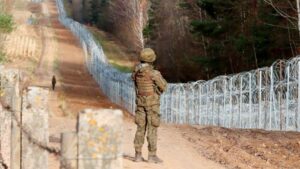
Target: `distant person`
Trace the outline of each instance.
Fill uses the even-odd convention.
[[[160,125],[160,95],[166,90],[167,86],[167,82],[162,76],[160,72],[154,69],[153,64],[156,58],[155,52],[151,48],[147,48],[142,51],[140,55],[140,59],[141,63],[136,66],[134,71],[132,75],[132,78],[135,83],[136,93],[137,94],[136,101],[137,106],[136,110],[135,121],[137,128],[134,141],[135,152],[135,156],[134,161],[139,162],[143,161],[142,153],[142,149],[144,142],[146,132],[147,130],[148,150],[148,162],[153,163],[162,163],[163,161],[156,155],[157,149],[157,129]]]
[[[56,80],[55,74],[54,76],[53,74],[52,81],[52,86],[53,92],[55,90]]]

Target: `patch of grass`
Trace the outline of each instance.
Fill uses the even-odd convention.
[[[122,72],[126,73],[130,73],[134,70],[130,67],[124,66],[111,62],[109,63],[115,68],[121,71]]]
[[[154,31],[154,28],[153,23],[152,25],[150,21],[143,30],[143,34],[145,38],[149,38],[153,35]]]
[[[65,10],[68,17],[72,17],[72,13],[73,13],[71,5],[69,1],[70,0],[63,0]]]
[[[57,57],[55,57],[53,64],[53,70],[56,71],[59,69],[59,61]]]
[[[7,14],[0,13],[0,33],[9,33],[13,31],[14,27],[15,24],[14,24],[12,16]]]
[[[185,1],[180,1],[182,2],[179,2],[178,6],[183,9],[192,9],[192,8],[191,4]]]
[[[4,52],[0,51],[0,63],[5,63],[7,60],[6,56]]]
[[[155,20],[156,19],[155,16],[155,8],[157,7],[154,7],[158,5],[154,3],[153,2],[149,10],[148,11],[148,15],[149,19],[147,24],[143,30],[143,33],[144,37],[149,39],[153,36],[155,31],[156,25],[157,24]]]
[[[130,63],[130,62],[128,58],[132,57],[132,56],[124,51],[124,49],[114,41],[106,35],[107,34],[94,28],[92,28],[88,27],[88,28],[92,33],[93,34],[95,39],[102,47],[104,51],[104,52],[108,58],[110,64],[115,68],[122,72],[127,72],[125,73],[132,72],[133,68],[133,64],[127,64]]]

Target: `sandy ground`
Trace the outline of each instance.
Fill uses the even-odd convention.
[[[164,160],[163,164],[150,164],[146,162],[138,163],[131,162],[134,156],[133,140],[136,128],[132,120],[125,119],[125,124],[124,139],[124,169],[138,169],[142,168],[149,169],[220,169],[224,168],[223,166],[206,158],[198,153],[193,147],[192,144],[182,137],[182,132],[176,126],[163,124],[159,129],[158,148],[158,156]],[[147,144],[145,144],[143,148],[143,157],[147,160]]]
[[[130,115],[124,110],[124,169],[211,169],[234,168],[285,168],[289,169],[300,168],[300,134],[291,132],[269,132],[254,130],[233,130],[213,127],[187,126],[168,125],[164,124],[159,128],[158,149],[158,155],[164,160],[164,164],[150,164],[146,162],[136,163],[132,161],[134,155],[133,140],[136,127]],[[49,122],[50,144],[59,147],[60,133],[65,132],[75,131],[76,121],[76,114],[81,110],[87,108],[121,108],[109,101],[99,89],[96,83],[88,72],[84,65],[84,57],[83,52],[77,39],[73,36],[71,32],[62,26],[57,19],[57,12],[54,0],[47,0],[39,6],[41,14],[38,24],[42,41],[41,57],[39,59],[31,85],[44,87],[50,89],[52,75],[56,75],[58,82],[57,87],[55,91],[50,92],[50,100],[49,104],[50,116]],[[59,169],[59,157],[50,154],[49,159],[49,169]],[[143,151],[143,156],[147,159],[147,145],[145,144]]]
[[[209,159],[216,161],[228,168],[249,168],[272,169],[295,169],[300,168],[300,133],[294,132],[272,132],[260,130],[251,130],[231,129],[211,127],[200,127],[182,126],[178,129],[182,132],[182,136],[193,144],[194,149]]]

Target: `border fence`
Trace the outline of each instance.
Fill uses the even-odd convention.
[[[164,121],[169,123],[210,125],[232,128],[246,128],[287,131],[300,131],[300,58],[296,57],[287,61],[281,60],[276,61],[272,66],[232,75],[220,76],[208,81],[198,81],[190,83],[173,83],[168,85],[167,92],[162,95],[161,102],[161,114]],[[134,85],[130,77],[132,74],[120,72],[108,64],[106,57],[101,46],[94,40],[93,36],[84,26],[68,17],[65,11],[62,0],[56,0],[59,13],[59,19],[61,23],[72,31],[75,36],[79,39],[85,52],[85,59],[88,69],[95,79],[103,91],[113,102],[122,106],[134,114],[135,104],[135,94]]]

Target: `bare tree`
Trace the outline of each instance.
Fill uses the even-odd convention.
[[[286,10],[281,7],[276,5],[274,1],[275,0],[264,0],[264,2],[270,5],[279,15],[287,20],[291,25],[299,30],[299,37],[300,35],[300,0],[292,0],[295,1],[295,2],[291,2],[290,0],[285,1],[281,1],[286,3],[287,5],[288,3],[288,10]],[[294,3],[296,2],[296,5]],[[294,12],[294,16],[293,14]],[[293,10],[290,10],[291,9]]]
[[[147,22],[147,14],[146,16],[147,8],[147,0],[132,0],[128,1],[120,0],[113,0],[115,1],[110,1],[110,7],[112,12],[111,15],[113,21],[117,26],[121,26],[129,28],[130,32],[131,38],[134,39],[135,43],[134,45],[141,50],[144,46],[144,41],[143,30],[144,26]]]

